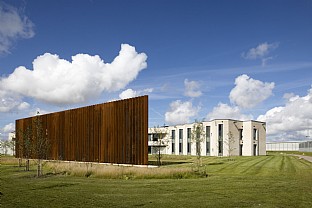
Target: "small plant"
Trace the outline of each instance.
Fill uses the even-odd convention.
[[[163,156],[162,151],[167,145],[168,144],[168,140],[165,139],[167,133],[166,129],[162,129],[158,127],[154,127],[153,138],[153,140],[156,139],[155,144],[154,143],[153,148],[155,153],[155,157],[157,161],[157,165],[160,166],[162,165],[161,160]]]
[[[194,142],[196,146],[196,154],[197,158],[196,165],[198,171],[199,169],[202,165],[201,150],[202,152],[202,143],[205,139],[205,135],[204,130],[203,123],[196,120],[193,126],[193,127],[191,135],[192,142]]]

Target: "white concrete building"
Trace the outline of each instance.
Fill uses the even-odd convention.
[[[201,155],[214,156],[245,156],[266,155],[266,123],[257,121],[243,121],[227,119],[217,119],[210,121],[201,121],[203,129],[203,136],[200,143]],[[195,123],[187,124],[154,128],[149,128],[149,153],[155,153],[157,148],[161,148],[161,154],[187,155],[196,155],[196,148],[198,147],[194,138],[192,138],[192,132],[194,132],[194,127]]]
[[[12,132],[8,134],[8,139],[6,140],[0,140],[0,154],[13,155],[15,155],[15,142],[14,144],[15,138],[15,132]]]
[[[267,142],[266,145],[266,150],[269,151],[299,151],[299,146],[300,142]]]
[[[304,141],[306,142],[301,142],[299,145],[299,151],[302,152],[312,152],[312,141]]]

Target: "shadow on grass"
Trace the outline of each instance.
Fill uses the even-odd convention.
[[[176,165],[189,163],[191,162],[179,161],[161,161],[162,166],[165,166]],[[158,165],[157,161],[148,161],[148,165],[153,165],[157,166]]]

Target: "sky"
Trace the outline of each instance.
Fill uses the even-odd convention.
[[[33,0],[0,0],[0,137],[5,138],[15,127],[15,120],[35,115],[38,111],[43,114],[111,101],[144,95],[149,95],[149,127],[190,123],[196,120],[229,119],[248,120],[259,120],[267,123],[267,141],[300,141],[311,140],[312,134],[312,0],[306,0],[235,0],[203,1],[179,0],[159,1],[127,0],[49,0],[45,1]]]

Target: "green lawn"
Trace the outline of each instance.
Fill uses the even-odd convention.
[[[285,154],[273,153],[269,156],[247,157],[235,157],[231,161],[227,158],[203,157],[203,164],[208,173],[208,177],[200,178],[176,179],[138,179],[134,177],[130,180],[120,179],[105,179],[91,176],[87,178],[61,174],[55,175],[49,174],[41,178],[34,177],[35,173],[34,166],[32,172],[26,172],[15,164],[1,164],[0,192],[1,208],[22,207],[284,207],[312,207],[312,163]],[[184,168],[192,168],[193,157],[184,156],[178,157],[168,157],[164,158],[165,165],[155,171]],[[45,170],[47,174],[51,170]]]

